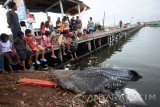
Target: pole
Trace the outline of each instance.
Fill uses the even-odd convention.
[[[132,16],[131,18],[130,25],[132,22]]]
[[[131,17],[131,21],[130,24],[132,24],[132,19],[135,17]]]
[[[31,32],[34,36],[34,30],[32,22],[29,22],[28,20],[28,27],[31,31]],[[27,14],[30,14],[29,9],[26,9]]]
[[[30,28],[33,35],[35,35],[34,32],[33,24],[31,23],[29,23],[29,28]]]
[[[62,0],[59,0],[60,6],[62,17],[64,16],[64,12],[63,7]]]
[[[84,12],[85,12],[87,8],[85,7],[81,13],[81,15],[80,19],[82,20]]]
[[[48,11],[46,9],[46,13],[45,11],[47,18],[48,16]]]
[[[4,3],[3,7],[6,7],[8,10],[8,5],[7,7],[8,3],[12,0],[8,0]]]
[[[80,15],[80,4],[78,4],[78,11],[79,17],[81,20]]]
[[[105,31],[105,27],[104,22],[105,24],[105,10],[104,12],[103,23],[103,31]]]
[[[114,27],[115,25],[115,14],[114,16]]]

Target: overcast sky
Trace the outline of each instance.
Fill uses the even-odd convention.
[[[86,27],[87,22],[89,19],[89,17],[93,17],[94,22],[97,22],[102,23],[102,19],[105,11],[106,15],[105,21],[105,25],[113,25],[114,23],[114,18],[115,20],[115,24],[118,24],[119,20],[122,20],[123,22],[124,23],[131,22],[131,17],[135,17],[133,18],[132,19],[132,23],[134,23],[138,21],[142,21],[159,20],[160,18],[160,0],[82,0],[84,3],[88,5],[91,9],[85,12],[81,15],[82,17],[83,23],[83,27]],[[2,8],[0,8],[1,15],[0,16],[0,33],[9,31],[9,29],[7,29],[6,16],[6,10]],[[42,21],[46,21],[46,15],[42,13],[37,13],[39,14],[35,14],[36,22],[38,23],[34,24],[34,27],[39,27],[40,22]],[[56,20],[59,15],[61,17],[63,15],[60,15],[49,13],[49,14],[52,18],[53,23],[55,23]]]
[[[104,24],[113,24],[114,20],[114,16],[115,16],[115,20],[117,24],[118,23],[120,19],[126,23],[131,21],[131,17],[134,17],[133,22],[138,21],[146,21],[160,19],[160,0],[83,0],[86,4],[90,6],[92,8],[88,11],[87,11],[83,17],[89,17],[89,15],[92,16],[95,20],[96,21],[102,21],[104,10],[106,13],[106,23]]]

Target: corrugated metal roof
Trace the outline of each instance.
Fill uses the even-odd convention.
[[[29,9],[30,12],[45,12],[47,8],[53,5],[54,4],[55,4],[53,8],[49,9],[48,12],[59,13],[61,13],[60,7],[59,3],[56,3],[60,0],[25,0],[25,2],[27,9]],[[78,9],[77,7],[79,3],[80,5],[80,10],[83,11],[86,6],[86,10],[90,9],[89,6],[88,6],[81,1],[77,0],[62,0],[63,7],[65,15],[66,14],[68,14],[73,15],[78,14]],[[4,3],[3,4],[7,1],[5,0],[0,0],[0,3]]]

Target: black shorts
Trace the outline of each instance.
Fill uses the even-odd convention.
[[[72,53],[75,53],[77,51],[77,47],[76,49],[73,45],[70,49]]]
[[[28,56],[32,55],[33,52],[27,49],[23,50],[21,50],[17,51],[18,54],[21,60],[21,61],[25,61],[26,60]]]
[[[10,51],[8,52],[3,53],[4,60],[4,64],[8,65],[6,66],[11,65],[16,65],[21,62],[20,61],[19,59],[20,59],[18,55],[17,54]]]
[[[61,30],[60,35],[63,34],[65,34],[64,30],[63,33]]]

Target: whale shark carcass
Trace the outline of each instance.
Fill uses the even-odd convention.
[[[102,93],[103,94],[108,93],[108,89],[110,91],[121,89],[130,81],[136,81],[142,77],[136,72],[137,71],[132,70],[117,68],[103,68],[94,67],[83,70],[79,71],[80,70],[67,70],[69,71],[61,70],[55,71],[53,72],[53,76],[57,78],[55,80],[62,88],[70,90],[76,93],[94,94]]]

